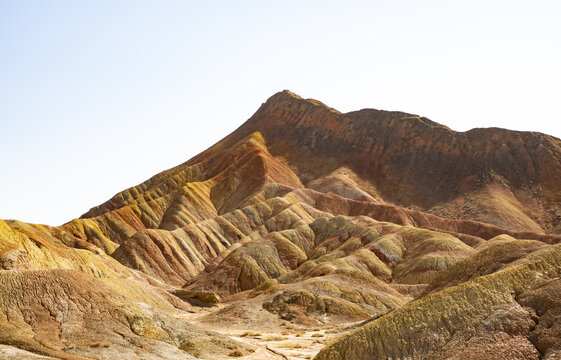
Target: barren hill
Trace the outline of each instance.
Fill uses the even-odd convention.
[[[561,141],[548,135],[497,129],[476,129],[461,133],[416,115],[368,109],[343,114],[319,102],[284,91],[269,98],[251,118],[230,135],[197,156],[124,191],[59,228],[0,220],[0,344],[0,352],[33,358],[34,354],[64,358],[232,358],[308,358],[321,349],[318,359],[423,358],[473,358],[473,354],[499,359],[555,358],[561,350],[560,316],[561,228]]]

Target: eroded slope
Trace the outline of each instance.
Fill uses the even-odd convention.
[[[57,358],[220,358],[236,356],[282,356],[265,347],[250,355],[259,342],[231,339],[233,329],[263,328],[278,333],[281,326],[319,335],[330,329],[338,334],[362,321],[368,322],[320,352],[318,359],[403,358],[466,358],[477,353],[483,358],[555,358],[559,353],[559,251],[561,216],[561,141],[547,135],[495,129],[477,129],[461,134],[417,115],[368,109],[344,114],[315,101],[284,91],[273,96],[238,130],[194,158],[122,192],[80,217],[58,227],[0,220],[0,340],[6,352],[14,348]],[[202,330],[190,322],[222,332],[228,336]]]

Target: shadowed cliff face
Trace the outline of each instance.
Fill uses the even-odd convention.
[[[542,324],[557,322],[558,283],[561,222],[561,141],[547,135],[495,129],[475,129],[461,134],[417,115],[369,109],[343,114],[319,102],[284,91],[270,97],[250,119],[230,135],[197,156],[117,195],[78,218],[58,227],[0,220],[0,325],[4,330],[0,343],[41,354],[66,358],[117,358],[133,352],[140,358],[229,357],[230,351],[247,356],[254,349],[230,339],[186,324],[187,312],[224,301],[224,307],[205,318],[209,326],[244,324],[253,327],[287,324],[318,327],[374,319],[319,353],[319,359],[380,358],[463,358],[478,351],[490,358],[534,358],[557,355],[559,334]],[[108,346],[95,345],[106,315]],[[61,296],[49,296],[49,288],[60,289]],[[82,306],[91,300],[97,303],[93,309]],[[73,335],[70,327],[85,329]],[[483,331],[488,337],[474,336]],[[69,308],[62,304],[69,297]]]

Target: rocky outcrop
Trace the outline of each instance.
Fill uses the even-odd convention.
[[[535,316],[535,310],[543,300],[548,286],[553,290],[547,297],[550,303],[542,307],[540,314],[551,321],[556,317],[557,281],[561,267],[561,246],[557,245],[536,252],[523,261],[512,265],[490,275],[481,277],[431,294],[410,303],[350,333],[322,350],[314,359],[361,359],[384,358],[404,359],[413,357],[423,359],[469,358],[518,359],[540,359],[540,352],[537,347],[548,357],[558,353],[557,343],[559,332],[548,331],[548,335],[541,333],[548,326],[536,327],[541,321]],[[544,343],[539,343],[538,338]]]
[[[546,232],[558,232],[561,221],[559,189],[561,149],[560,140],[540,133],[517,132],[501,129],[476,129],[463,133],[455,132],[426,118],[400,112],[391,112],[368,109],[342,114],[316,101],[303,99],[285,90],[273,96],[261,107],[253,117],[232,135],[233,139],[257,131],[262,133],[274,156],[283,156],[305,183],[323,178],[340,168],[350,168],[365,185],[362,189],[376,199],[379,195],[383,201],[451,217],[487,222],[516,231],[535,231],[539,228]]]
[[[101,281],[74,270],[41,270],[24,272],[10,271],[0,272],[0,342],[29,351],[62,359],[98,359],[119,358],[142,359],[176,359],[197,358],[201,355],[208,357],[213,355],[226,357],[233,347],[246,351],[251,348],[214,333],[201,330],[175,319],[170,313],[123,296]],[[196,354],[183,351],[183,344],[194,339],[207,345]]]
[[[182,299],[182,300],[190,302],[200,306],[212,306],[217,304],[221,302],[221,297],[214,292],[204,291],[193,291],[182,289],[171,292],[176,296]]]

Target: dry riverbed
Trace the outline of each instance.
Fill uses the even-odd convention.
[[[339,327],[327,326],[304,327],[281,320],[260,309],[247,316],[254,320],[257,313],[262,321],[255,322],[249,321],[244,322],[234,321],[228,321],[227,317],[216,316],[227,307],[223,304],[209,308],[198,308],[196,312],[180,316],[181,318],[197,326],[229,336],[235,340],[255,346],[255,352],[245,355],[232,353],[231,358],[250,360],[305,360],[312,359],[328,342],[350,330],[351,324],[344,324]],[[216,321],[217,318],[224,321]]]

